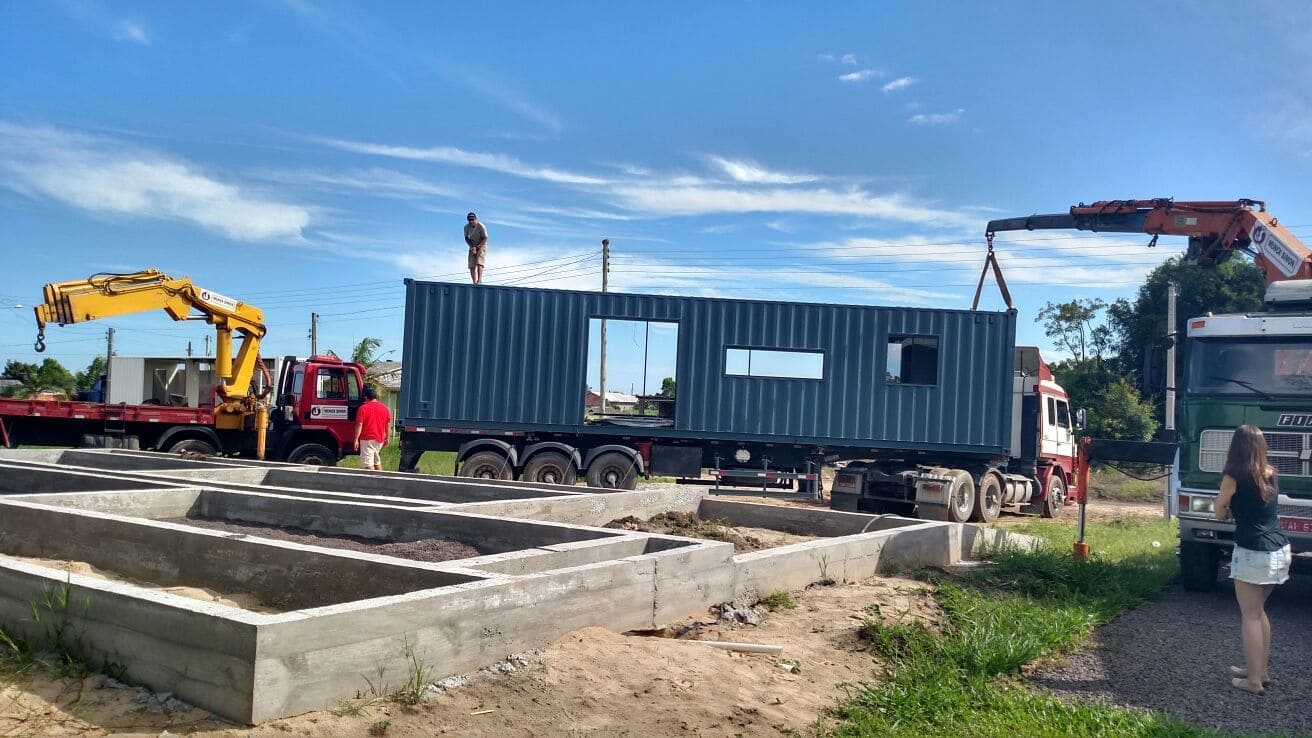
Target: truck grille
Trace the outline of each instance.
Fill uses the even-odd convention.
[[[1312,433],[1264,432],[1268,445],[1268,460],[1280,476],[1312,477],[1312,471],[1309,467],[1309,460],[1312,456]],[[1198,468],[1202,471],[1219,473],[1223,471],[1229,445],[1233,434],[1233,430],[1206,430],[1201,433]]]

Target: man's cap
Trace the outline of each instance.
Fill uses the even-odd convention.
[[[467,219],[473,219],[477,218],[476,214],[473,212],[469,212],[467,215]]]

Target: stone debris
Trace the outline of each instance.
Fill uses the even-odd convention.
[[[710,608],[716,616],[719,623],[738,623],[755,626],[760,624],[761,620],[760,612],[750,603],[743,600],[735,600],[720,604]]]

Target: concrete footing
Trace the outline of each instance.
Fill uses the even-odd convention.
[[[418,660],[431,680],[471,671],[579,628],[596,625],[616,630],[653,628],[727,600],[759,597],[823,580],[854,581],[881,573],[967,561],[987,545],[1030,545],[1027,538],[974,526],[710,499],[704,490],[609,492],[583,488],[312,468],[226,459],[191,461],[174,456],[122,450],[0,451],[0,627],[29,640],[48,638],[55,623],[91,664],[115,664],[132,681],[166,692],[230,719],[248,724],[330,706],[343,698],[404,683]],[[817,537],[806,542],[735,555],[730,543],[599,528],[618,517],[646,518],[668,511],[697,512],[702,518]],[[332,547],[196,527],[195,519],[282,528],[320,536],[346,536],[389,544],[444,539],[471,546],[478,554],[435,563]],[[245,596],[263,604],[258,608],[179,595],[172,588]],[[64,571],[52,562],[76,562],[89,570]]]

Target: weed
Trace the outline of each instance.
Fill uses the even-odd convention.
[[[385,735],[391,723],[390,719],[382,719],[371,724],[368,729],[368,734],[372,736],[381,736]]]
[[[339,717],[347,716],[352,717],[361,716],[367,712],[368,701],[341,700],[332,710],[333,714]]]
[[[404,644],[404,650],[406,658],[409,663],[407,679],[399,688],[388,694],[388,700],[407,705],[413,705],[422,701],[424,689],[431,683],[430,670],[417,655],[407,639]]]
[[[759,600],[758,604],[767,608],[771,611],[776,611],[782,609],[793,609],[797,607],[797,604],[788,591],[779,591]]]
[[[819,579],[816,583],[828,586],[835,584],[835,580],[829,576],[829,571],[831,559],[830,554],[820,554],[816,559],[819,571]]]

